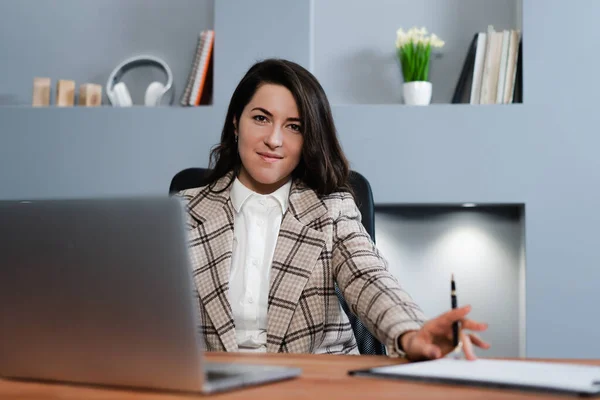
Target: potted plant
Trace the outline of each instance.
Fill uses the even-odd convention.
[[[414,27],[406,32],[401,28],[397,30],[396,47],[396,53],[401,66],[404,81],[403,86],[403,96],[405,104],[412,105],[427,105],[431,103],[432,85],[428,78],[431,52],[432,48],[439,48],[443,47],[445,43],[438,36],[434,34],[429,35],[425,27],[419,28]]]

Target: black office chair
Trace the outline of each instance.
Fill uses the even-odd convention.
[[[349,177],[350,184],[355,194],[358,207],[361,213],[363,225],[371,237],[374,242],[375,240],[374,205],[372,191],[369,183],[365,177],[357,172],[351,171]],[[380,355],[385,355],[386,351],[385,346],[375,338],[353,313],[349,309],[338,286],[336,284],[336,293],[343,309],[348,317],[357,341],[358,349],[361,354]],[[186,189],[203,186],[207,184],[206,179],[208,170],[205,168],[187,168],[177,173],[172,179],[169,189],[169,194],[173,194]]]

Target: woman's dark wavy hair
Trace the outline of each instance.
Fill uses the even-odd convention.
[[[311,73],[297,63],[280,59],[267,59],[253,65],[239,83],[232,96],[222,131],[220,143],[210,151],[210,173],[207,178],[210,186],[229,172],[234,171],[232,179],[226,187],[232,183],[234,177],[238,175],[241,166],[241,162],[235,139],[234,119],[239,122],[243,110],[250,101],[259,87],[264,84],[275,84],[284,86],[291,92],[295,99],[300,115],[303,139],[302,153],[299,164],[292,173],[292,177],[301,180],[320,195],[326,195],[336,191],[352,191],[348,183],[349,165],[339,143],[329,102],[321,85]]]

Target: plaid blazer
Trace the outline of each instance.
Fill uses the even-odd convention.
[[[337,282],[350,309],[379,340],[386,345],[390,356],[402,355],[396,344],[397,337],[406,330],[419,329],[425,321],[422,312],[388,271],[387,262],[380,254],[362,225],[360,213],[351,194],[338,192],[322,197],[299,181],[294,181],[290,190],[289,207],[283,217],[271,267],[268,303],[267,352],[358,354],[357,344],[350,323],[337,298],[334,286]],[[199,320],[206,351],[238,351],[232,310],[228,298],[228,284],[234,234],[234,210],[229,195],[230,187],[219,193],[214,192],[224,189],[232,177],[231,173],[217,181],[212,191],[207,186],[180,191],[177,195],[183,199],[187,212],[189,248],[195,284],[199,300]]]

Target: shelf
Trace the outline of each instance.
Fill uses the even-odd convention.
[[[0,107],[28,105],[32,103],[33,77],[51,77],[51,105],[55,100],[56,82],[60,79],[76,81],[76,93],[81,83],[94,83],[102,86],[103,102],[107,104],[106,92],[106,82],[112,70],[124,60],[134,56],[147,54],[161,58],[169,65],[174,77],[174,103],[179,102],[192,64],[198,36],[201,31],[214,28],[214,0],[172,0],[167,3],[163,0],[103,0],[99,2],[83,2],[72,0],[56,5],[51,2],[42,2],[34,7],[27,1],[7,2],[0,7],[0,32],[4,33],[0,42],[3,74],[0,78]],[[122,77],[131,92],[134,103],[142,103],[146,88],[153,81],[165,82],[164,74],[158,68],[142,66],[138,69],[129,71]],[[39,29],[42,20],[43,29]]]
[[[371,1],[367,7],[359,0],[330,0],[325,2],[315,2],[314,21],[314,73],[323,85],[331,102],[335,104],[403,104],[401,69],[395,53],[396,30],[401,27],[406,30],[413,26],[425,26],[429,32],[435,33],[445,41],[444,47],[438,50],[439,56],[432,59],[430,69],[430,80],[433,85],[432,104],[450,104],[470,45],[475,33],[485,31],[490,23],[496,30],[511,29],[522,29],[522,0],[467,0],[453,1],[423,0],[417,5],[407,0],[393,2],[378,0]]]

